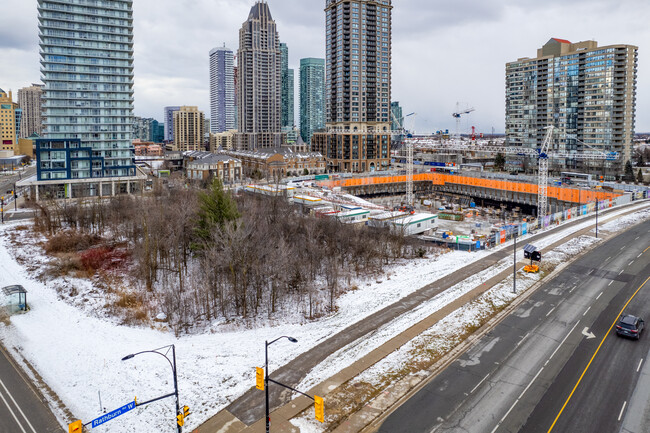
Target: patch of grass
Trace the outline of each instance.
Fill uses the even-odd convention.
[[[44,248],[46,253],[50,254],[63,253],[77,252],[85,250],[102,242],[102,239],[98,236],[81,233],[71,230],[67,230],[56,234],[46,241]]]

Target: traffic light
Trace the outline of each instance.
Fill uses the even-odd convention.
[[[183,418],[187,418],[191,413],[190,414],[189,408],[188,406],[184,406],[183,409]]]
[[[80,420],[78,420],[74,422],[69,424],[69,433],[81,433],[83,428],[82,421]]]
[[[264,390],[264,371],[261,367],[256,367],[256,388],[260,390]]]
[[[323,398],[318,396],[314,396],[315,415],[316,421],[317,419],[320,423],[324,422],[324,403]]]
[[[182,427],[184,424],[184,417],[182,413],[181,413],[176,416],[178,425]]]

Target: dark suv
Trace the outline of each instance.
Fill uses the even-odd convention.
[[[617,335],[622,336],[634,338],[638,340],[642,331],[643,331],[645,323],[643,319],[630,315],[622,315],[616,327]]]

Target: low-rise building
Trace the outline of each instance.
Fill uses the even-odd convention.
[[[275,148],[271,149],[258,149],[254,151],[230,151],[224,150],[221,152],[238,158],[242,161],[243,174],[249,177],[259,177],[272,179],[285,177],[303,175],[306,170],[308,174],[321,174],[325,172],[325,161],[322,155],[316,152],[296,152],[289,148]]]
[[[164,156],[164,150],[162,146],[153,142],[138,140],[133,140],[133,144],[135,149],[135,156],[156,156],[160,157]]]
[[[187,164],[187,175],[188,179],[193,180],[206,181],[214,178],[218,178],[225,184],[241,182],[242,165],[239,159],[223,154],[211,154],[205,157],[193,160]]]

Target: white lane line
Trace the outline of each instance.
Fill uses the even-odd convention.
[[[609,261],[611,258],[611,256],[607,258],[606,261]]]
[[[618,419],[618,421],[621,421],[622,416],[624,412],[626,405],[627,402],[625,401],[621,409]]]
[[[624,271],[625,270],[621,270],[618,275],[621,275]]]
[[[577,287],[578,286],[574,286],[569,292],[570,293],[572,293]]]
[[[613,281],[609,281],[611,282],[607,285],[610,286],[612,285],[614,281],[612,280]]]
[[[487,374],[470,392],[471,395],[475,390],[479,388],[482,383],[488,378],[490,374]]]
[[[622,250],[626,247],[624,246],[620,248],[622,249],[620,250]]]
[[[602,296],[604,292],[602,292],[597,296],[596,300],[597,300]]]
[[[522,392],[510,408],[490,433],[494,433],[500,426],[523,396],[532,385],[542,372],[545,369],[542,367],[528,385]],[[547,360],[545,366],[549,362],[568,338],[575,329],[579,323],[578,321],[558,346],[549,359]]]
[[[634,260],[632,261],[627,265],[630,266],[634,263]]]
[[[636,371],[638,373],[640,371],[643,361],[643,359],[641,359],[639,363],[638,367]]]
[[[27,433],[23,427],[22,426],[20,422],[4,397],[4,396],[0,391],[0,397],[5,404],[6,406],[9,410],[12,416],[16,422],[18,426],[19,426],[23,433]]]
[[[588,307],[586,311],[583,313],[583,317],[586,315],[589,310],[590,310],[591,306],[589,307]]]
[[[553,307],[546,315],[546,317],[550,317],[549,316],[556,308],[557,307]]]
[[[634,239],[637,240],[641,237],[639,236],[638,236]]]
[[[530,335],[530,332],[529,332],[515,345],[517,346],[521,345],[526,338]]]
[[[9,392],[4,383],[0,379],[0,384],[5,391],[7,395],[11,400],[22,416],[32,431],[33,433],[37,433],[36,431],[31,424],[28,419],[23,412],[12,396]]]
[[[643,254],[644,253],[640,253],[637,257],[638,258],[640,258]]]

